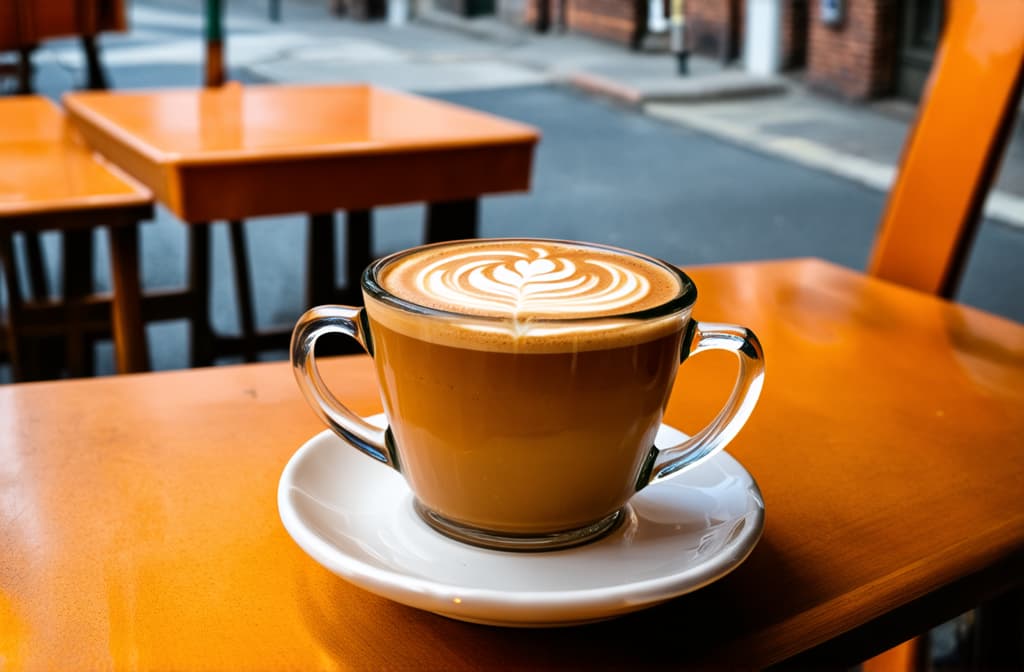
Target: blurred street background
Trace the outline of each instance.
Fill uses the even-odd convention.
[[[226,36],[229,77],[247,83],[317,83],[359,81],[421,93],[535,125],[542,131],[531,192],[483,199],[480,235],[558,237],[610,243],[648,253],[684,267],[724,261],[816,256],[856,269],[863,269],[915,104],[913,89],[880,95],[847,79],[827,80],[809,64],[776,74],[755,74],[715,44],[689,57],[689,75],[682,78],[662,32],[652,31],[632,50],[617,23],[579,11],[579,26],[536,32],[523,5],[500,4],[493,14],[477,17],[422,3],[389,20],[381,6],[346,4],[344,16],[332,11],[331,0],[283,0],[277,22],[267,1],[233,0],[227,3]],[[201,2],[136,0],[131,8],[129,33],[101,36],[102,57],[114,90],[202,85],[203,15]],[[1024,136],[1018,125],[961,286],[960,301],[1024,322]],[[248,228],[255,278],[257,327],[292,323],[302,311],[305,232],[298,216],[251,219]],[[160,208],[156,220],[142,227],[144,287],[180,286],[185,277],[184,226]],[[37,90],[54,98],[85,85],[85,66],[77,40],[56,40],[43,44],[34,56]],[[373,251],[379,255],[422,243],[423,208],[403,207],[376,211]],[[214,227],[213,322],[219,332],[237,332],[225,226]],[[153,364],[157,370],[188,367],[187,324],[172,322],[148,326]],[[113,373],[110,345],[99,345],[99,373]],[[366,11],[384,12],[375,20],[360,20]],[[0,368],[0,383],[9,380],[9,371]],[[101,269],[99,286],[110,285]],[[44,241],[56,252],[56,237]],[[699,22],[692,32],[699,46]]]

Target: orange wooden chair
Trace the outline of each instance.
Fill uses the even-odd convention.
[[[869,274],[924,292],[953,299],[981,219],[985,199],[992,185],[1011,131],[1024,83],[1024,0],[950,0],[947,4],[944,32],[927,88],[905,146],[897,177],[890,194],[868,267]],[[865,672],[918,667],[928,658],[920,641],[911,641],[864,664]]]
[[[983,204],[995,177],[1014,121],[1016,106],[1021,96],[1024,55],[1024,3],[1017,0],[961,0],[947,2],[946,24],[929,83],[904,150],[899,171],[886,206],[868,270],[869,274],[950,299],[954,294],[980,220]]]

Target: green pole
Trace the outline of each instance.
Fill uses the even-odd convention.
[[[223,8],[221,0],[206,0],[206,40],[210,42],[220,42],[223,38]]]

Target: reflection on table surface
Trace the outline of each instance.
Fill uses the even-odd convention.
[[[758,480],[766,506],[765,535],[748,560],[725,580],[651,610],[591,626],[551,630],[513,630],[467,625],[389,602],[343,582],[312,561],[289,539],[277,517],[275,495],[282,468],[297,447],[322,429],[297,390],[286,363],[0,387],[0,657],[16,669],[114,666],[147,669],[216,668],[405,668],[443,664],[454,669],[581,666],[591,668],[704,663],[762,667],[815,648],[830,661],[856,662],[1018,580],[1024,552],[1024,506],[1018,493],[1024,466],[1019,436],[1024,435],[1024,327],[812,259],[688,269],[700,292],[694,315],[703,321],[741,321],[756,331],[764,344],[768,368],[764,395],[748,426],[728,449]],[[708,356],[685,363],[665,421],[691,431],[718,408],[732,378],[732,361]],[[368,356],[327,360],[323,373],[336,394],[360,414],[377,413],[380,405]]]

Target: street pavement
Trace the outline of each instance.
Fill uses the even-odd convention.
[[[228,2],[228,60],[231,76],[245,82],[324,82],[361,81],[412,90],[536,125],[543,132],[530,193],[485,198],[482,209],[482,236],[529,235],[592,240],[632,248],[684,265],[814,255],[860,270],[864,267],[885,196],[883,182],[859,179],[831,166],[858,157],[892,168],[906,123],[898,114],[868,106],[855,107],[816,98],[790,83],[783,95],[728,102],[623,102],[622,98],[592,95],[573,86],[575,73],[626,77],[635,68],[672,70],[669,56],[630,52],[575,35],[538,36],[485,23],[485,31],[415,22],[399,27],[334,19],[322,5],[307,1],[284,2],[284,22],[267,22],[265,2]],[[202,16],[189,2],[135,2],[131,34],[103,37],[104,58],[116,89],[200,85]],[[257,325],[289,324],[302,312],[305,229],[299,216],[254,219],[248,226],[255,281]],[[987,219],[981,229],[959,297],[963,302],[1024,322],[1023,230],[1014,222],[1015,190],[1011,178],[1007,216]],[[804,161],[680,118],[696,108],[716,111],[711,116],[741,127],[743,105],[781,105],[787,100],[796,107],[776,110],[770,132],[807,126],[815,142],[835,153],[833,162]],[[143,284],[148,288],[180,284],[185,280],[184,227],[162,209],[154,222],[143,227]],[[83,83],[84,74],[76,42],[58,41],[47,45],[37,56],[39,89],[54,97]],[[374,230],[374,252],[381,254],[421,243],[423,208],[412,206],[378,210]],[[224,333],[237,331],[226,231],[219,225],[214,230],[213,322]],[[155,369],[187,367],[187,325],[173,322],[148,326]],[[887,136],[872,135],[853,150],[843,134],[792,116],[801,105],[835,115],[833,126],[891,122]],[[98,353],[101,372],[113,372],[110,345],[101,343]],[[104,244],[98,262],[99,286],[108,286]],[[698,61],[701,77],[716,78],[718,65]],[[1020,174],[1013,154],[1009,176]],[[56,237],[47,237],[47,248],[56,252]]]

